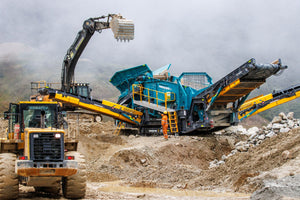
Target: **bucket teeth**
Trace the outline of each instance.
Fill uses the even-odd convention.
[[[117,15],[113,17],[110,23],[110,28],[111,28],[115,38],[119,41],[126,41],[133,40],[134,38],[134,25],[132,20],[129,20],[125,19],[118,15]]]

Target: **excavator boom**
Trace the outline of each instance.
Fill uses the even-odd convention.
[[[74,73],[76,65],[82,53],[95,31],[101,33],[102,30],[111,28],[115,38],[119,41],[128,41],[134,39],[134,25],[132,20],[128,20],[124,18],[120,15],[112,14],[107,15],[109,16],[103,16],[95,18],[91,18],[84,21],[83,25],[83,29],[79,31],[73,43],[68,50],[66,56],[65,54],[64,60],[62,65],[61,82],[61,90],[67,92],[76,93],[82,96],[81,92],[80,94],[81,89],[77,89],[77,87],[84,86],[86,91],[83,96],[90,97],[89,91],[88,84],[74,84]]]

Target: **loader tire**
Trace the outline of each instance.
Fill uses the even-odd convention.
[[[78,162],[78,170],[76,174],[71,176],[65,177],[63,177],[62,182],[62,188],[64,197],[70,199],[79,199],[84,197],[86,192],[86,178],[87,180],[86,173],[86,168],[85,159],[83,155],[79,153],[74,151],[69,151],[71,152],[66,153],[66,156],[74,156],[76,161]]]
[[[0,155],[0,199],[3,200],[17,199],[18,198],[19,190],[19,183],[18,176],[15,172],[15,167],[16,155],[11,153],[3,153],[1,154]]]

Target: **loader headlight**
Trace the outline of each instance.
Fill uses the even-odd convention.
[[[60,137],[61,139],[61,134],[59,133],[55,133],[55,138],[59,139]]]

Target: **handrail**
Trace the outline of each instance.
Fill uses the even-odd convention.
[[[47,82],[43,80],[44,81],[37,81],[31,82],[31,90],[38,90],[46,88],[53,88],[55,89],[60,87],[60,83],[51,82]],[[53,86],[57,85],[56,86],[56,87]]]
[[[141,84],[133,84],[132,86],[133,100],[135,100],[135,94],[139,95],[139,101],[143,101],[143,97],[145,97],[150,105],[151,101],[152,100],[156,100],[157,107],[158,106],[159,106],[161,101],[162,102],[163,102],[165,106],[166,111],[167,109],[168,102],[176,101],[175,100],[175,93],[173,92],[162,92],[148,88],[144,88]],[[150,92],[151,90],[155,95],[156,96],[152,96]],[[160,96],[163,96],[163,99],[159,98],[159,94],[161,94]],[[145,91],[147,92],[144,92]]]

